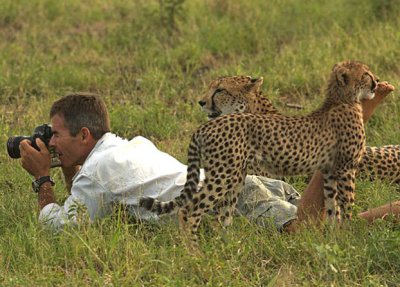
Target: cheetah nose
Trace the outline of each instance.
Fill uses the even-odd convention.
[[[198,102],[201,107],[202,107],[207,103],[203,100],[201,100]]]

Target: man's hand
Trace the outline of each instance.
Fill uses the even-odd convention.
[[[51,162],[50,158],[50,154],[47,148],[44,143],[41,139],[37,138],[36,143],[40,150],[38,151],[32,147],[30,141],[26,140],[21,141],[20,145],[19,145],[21,157],[21,161],[22,167],[37,179],[42,176],[46,176],[50,175],[50,166]]]

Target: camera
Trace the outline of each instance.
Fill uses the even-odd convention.
[[[40,150],[36,143],[36,139],[39,138],[44,142],[47,148],[49,147],[49,143],[53,133],[50,126],[48,124],[45,124],[38,126],[35,128],[32,136],[20,136],[10,137],[7,141],[7,150],[10,157],[16,159],[21,157],[20,152],[19,145],[21,141],[26,139],[31,141],[32,148],[33,146],[36,150]]]

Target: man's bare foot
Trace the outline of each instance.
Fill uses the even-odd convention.
[[[379,82],[377,88],[375,92],[375,96],[377,97],[381,97],[381,98],[386,96],[391,92],[395,90],[395,87],[387,82],[385,81],[383,82]]]
[[[390,92],[394,91],[395,87],[387,82],[379,82],[377,86],[377,88],[375,92],[375,96],[370,100],[364,100],[362,101],[363,111],[363,117],[365,123],[371,116],[376,108],[379,104]]]

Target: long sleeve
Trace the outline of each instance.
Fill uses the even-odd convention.
[[[102,217],[110,211],[111,206],[109,202],[106,198],[106,194],[105,190],[98,182],[94,181],[87,177],[81,176],[75,180],[71,191],[71,195],[67,198],[63,205],[52,203],[45,206],[40,212],[39,217],[39,221],[43,224],[50,227],[52,229],[59,229],[68,224],[77,224],[80,219],[85,219],[92,221],[98,217]]]

